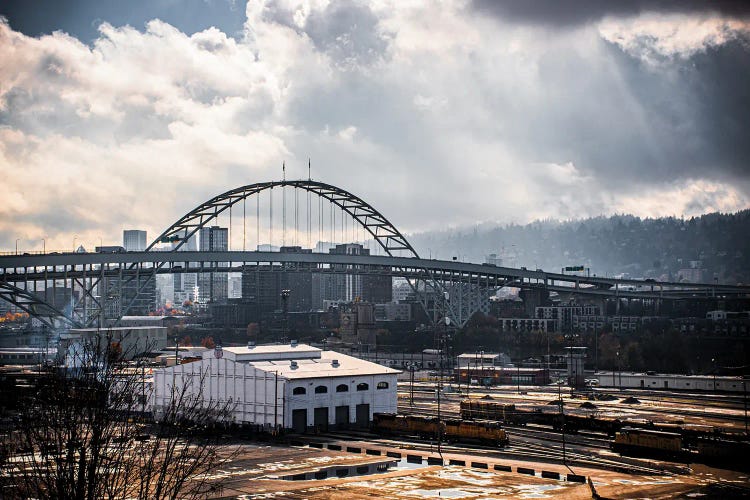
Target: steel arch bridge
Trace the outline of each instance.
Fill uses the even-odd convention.
[[[456,262],[421,259],[402,233],[376,209],[352,193],[332,185],[307,179],[258,183],[236,188],[211,198],[180,218],[159,235],[144,252],[120,254],[56,254],[13,256],[0,256],[0,297],[51,326],[55,324],[53,317],[70,326],[83,327],[100,324],[111,297],[97,288],[108,279],[116,281],[120,287],[129,287],[133,292],[127,303],[119,303],[118,316],[125,316],[158,274],[238,272],[248,263],[282,263],[291,271],[300,270],[330,273],[346,268],[348,274],[378,274],[405,278],[433,323],[449,317],[455,326],[463,326],[476,311],[487,312],[489,296],[503,286],[571,292],[597,297],[627,297],[647,299],[730,296],[750,296],[750,287],[649,282],[568,275]],[[216,221],[222,213],[229,212],[231,230],[232,207],[243,203],[243,218],[246,200],[263,192],[286,187],[300,189],[327,201],[354,220],[384,252],[385,256],[344,256],[318,253],[306,254],[286,254],[278,252],[182,251],[185,244],[203,228]],[[45,299],[48,282],[56,283],[59,278],[80,290],[80,295],[65,311],[54,307]],[[40,296],[35,289],[39,281],[44,281],[45,297]],[[169,252],[157,249],[159,243],[173,243]],[[33,290],[28,290],[28,282],[33,283]]]
[[[231,212],[232,207],[262,192],[287,187],[303,190],[329,202],[357,222],[377,245],[389,256],[420,257],[401,232],[375,208],[361,198],[337,186],[308,179],[264,182],[246,185],[227,191],[204,202],[173,223],[148,245],[146,252],[154,251],[160,243],[172,243],[171,252],[177,252],[203,228],[215,221],[222,213]],[[425,277],[406,277],[407,281],[430,318],[435,322],[447,316],[456,324],[463,325],[476,310],[485,309],[484,303],[490,292],[489,288],[479,285],[446,288],[445,284],[431,276],[429,269]],[[88,281],[84,272],[83,283],[78,283],[83,291],[78,302],[93,306],[93,310],[84,311],[84,319],[78,320],[49,306],[45,311],[58,313],[68,323],[78,326],[90,326],[98,321],[104,310],[104,297],[95,298],[94,287],[102,281],[101,276],[97,279]],[[131,269],[139,269],[135,276],[125,276],[124,286],[135,287],[135,295],[120,309],[125,316],[166,263],[160,262],[146,271],[132,264]],[[23,309],[26,302],[32,302],[38,307],[49,305],[37,295],[15,287],[0,294],[5,299]],[[428,289],[436,291],[431,300],[427,300],[423,292]],[[124,281],[120,274],[120,287]]]
[[[252,184],[236,188],[216,196],[203,203],[182,217],[168,228],[148,246],[147,251],[151,250],[161,242],[175,242],[172,251],[177,251],[201,229],[217,219],[219,215],[241,202],[264,191],[287,187],[301,189],[329,202],[354,219],[389,256],[401,256],[405,253],[407,257],[419,258],[417,252],[398,229],[376,209],[361,198],[348,191],[333,185],[308,179],[274,181]],[[407,282],[420,300],[422,306],[433,322],[448,316],[455,324],[464,325],[475,311],[482,308],[484,301],[480,298],[489,292],[485,289],[479,290],[459,288],[460,300],[449,301],[451,293],[441,282],[431,277],[427,279],[417,279],[407,278]],[[430,288],[438,291],[438,299],[429,301],[421,291]]]

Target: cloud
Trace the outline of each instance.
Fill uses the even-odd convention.
[[[247,3],[244,30],[236,37],[215,27],[187,34],[165,20],[150,20],[142,30],[109,20],[99,26],[98,36],[89,45],[61,32],[31,38],[0,22],[0,169],[4,182],[4,202],[0,207],[0,246],[21,237],[31,245],[49,234],[48,248],[69,247],[74,233],[93,246],[100,236],[115,243],[123,226],[146,228],[153,236],[197,204],[232,187],[281,177],[281,162],[286,160],[287,178],[307,177],[307,157],[312,158],[312,176],[359,194],[406,232],[485,221],[520,222],[546,217],[582,217],[625,210],[648,216],[744,208],[748,203],[748,125],[750,58],[737,24],[745,19],[722,7],[717,15],[698,9],[653,13],[601,14],[594,23],[568,22],[576,28],[562,30],[479,15],[462,0],[429,6],[393,1],[272,1]]]
[[[606,18],[599,26],[599,32],[604,39],[617,45],[628,53],[647,62],[656,63],[663,58],[679,57],[686,58],[710,48],[716,48],[731,42],[739,40],[746,42],[750,40],[750,21],[716,15],[693,16],[684,14],[658,15],[649,13],[625,19]]]
[[[570,28],[586,24],[596,23],[606,18],[625,18],[646,13],[667,14],[721,14],[734,17],[750,17],[750,7],[747,3],[730,0],[717,0],[709,2],[698,0],[661,0],[657,2],[650,0],[623,0],[612,2],[593,0],[572,0],[564,3],[554,0],[539,0],[531,2],[520,2],[509,0],[472,0],[471,7],[478,12],[494,16],[506,23],[520,22],[545,26]]]

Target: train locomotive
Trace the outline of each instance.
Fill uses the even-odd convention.
[[[395,435],[414,436],[426,439],[443,439],[449,442],[475,442],[497,446],[504,446],[508,444],[508,437],[506,432],[499,422],[486,420],[465,420],[457,419],[439,420],[434,417],[427,417],[411,415],[402,415],[386,413],[374,413],[373,418],[372,431],[384,435]]]

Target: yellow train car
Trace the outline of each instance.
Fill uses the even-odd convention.
[[[376,413],[373,417],[372,431],[385,435],[407,435],[430,439],[436,439],[440,437],[446,441],[463,442],[473,441],[502,446],[508,444],[508,436],[500,423],[492,421],[454,420],[441,421],[433,417]]]
[[[512,417],[516,409],[514,404],[502,404],[497,402],[478,399],[466,399],[461,401],[460,406],[460,413],[462,418],[467,419],[482,419],[506,421]]]
[[[615,434],[615,438],[611,443],[611,449],[622,454],[654,456],[660,456],[672,458],[679,458],[682,454],[682,439],[681,435],[677,433],[627,427],[623,427],[620,431]]]
[[[488,421],[447,420],[445,423],[445,434],[447,439],[453,441],[473,441],[492,444],[499,446],[505,446],[508,442],[508,437],[506,432],[498,422]]]
[[[417,435],[424,438],[437,438],[443,425],[437,418],[413,416],[408,416],[406,417],[408,424],[408,433],[412,435]]]
[[[389,413],[375,413],[373,416],[373,430],[383,434],[402,434],[408,432],[409,428],[409,424],[406,416]]]

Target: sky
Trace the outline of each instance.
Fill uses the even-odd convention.
[[[137,0],[21,0],[0,2],[0,176],[4,190],[0,207],[0,248],[42,249],[70,247],[73,236],[88,244],[119,244],[124,228],[143,228],[153,237],[186,212],[215,195],[238,186],[281,178],[282,161],[288,178],[306,178],[309,157],[314,178],[351,191],[372,204],[405,233],[491,222],[522,223],[542,218],[567,219],[626,212],[645,217],[740,210],[750,206],[750,7],[740,2],[551,0],[532,2],[448,0],[439,3],[404,0],[343,1]]]

